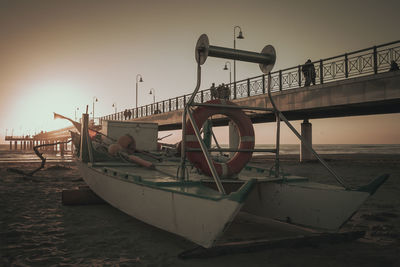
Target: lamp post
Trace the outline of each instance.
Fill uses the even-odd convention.
[[[143,80],[141,74],[137,74],[136,77],[136,109],[138,106],[138,82],[143,82]],[[140,77],[140,80],[137,79]]]
[[[79,109],[79,107],[76,107],[75,112],[75,121],[77,121],[77,112]]]
[[[153,104],[155,104],[155,89],[153,88],[151,88],[149,94],[152,95],[153,95]]]
[[[229,78],[230,88],[231,86],[231,63],[228,61],[227,60],[223,69],[224,70],[228,70],[228,66],[227,66],[229,63]]]
[[[112,105],[113,108],[115,108],[115,115],[117,112],[117,104],[114,102]]]
[[[234,36],[234,50],[236,50],[236,38],[239,39],[244,39],[242,32],[242,30],[240,26],[234,26],[234,33],[233,38]],[[234,100],[236,97],[236,60],[234,60]],[[237,37],[236,35],[236,31],[237,27],[239,29],[239,33]]]
[[[151,88],[149,92],[150,95],[153,95],[153,109],[152,107],[153,113],[156,113],[158,108],[158,106],[156,110],[155,105],[155,89],[153,88]]]
[[[95,102],[98,102],[98,100],[96,96],[94,96],[93,99],[93,113],[92,111],[93,119],[93,125],[94,123],[95,115],[94,110],[95,106]]]

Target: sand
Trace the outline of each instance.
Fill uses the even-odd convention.
[[[400,155],[350,155],[323,155],[332,167],[349,182],[354,185],[364,184],[383,173],[391,174],[389,180],[363,205],[358,213],[344,226],[345,230],[366,230],[365,238],[351,242],[336,244],[322,244],[309,247],[287,248],[277,248],[256,252],[223,256],[214,258],[181,260],[176,256],[183,251],[195,247],[193,243],[139,221],[108,205],[72,206],[62,206],[61,201],[61,191],[85,185],[79,176],[74,163],[54,163],[46,164],[46,168],[31,178],[5,171],[9,167],[33,169],[40,163],[0,163],[0,266],[57,266],[61,265],[100,266],[292,266],[400,266]],[[295,156],[285,156],[282,161],[284,171],[312,178],[317,181],[335,183],[320,164],[313,162],[300,164]],[[272,161],[264,158],[256,158],[254,163],[265,162],[270,165]]]

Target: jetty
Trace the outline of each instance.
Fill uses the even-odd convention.
[[[304,65],[300,65],[272,72],[267,75],[261,75],[227,84],[230,89],[230,100],[241,106],[248,106],[257,107],[261,110],[246,113],[254,123],[274,122],[276,118],[274,114],[264,110],[272,106],[266,94],[268,88],[271,89],[273,100],[288,120],[302,120],[301,135],[312,144],[312,119],[365,115],[400,113],[400,71],[393,68],[393,62],[400,65],[400,40],[311,62],[315,69],[315,84],[308,85],[302,69]],[[104,121],[141,121],[158,123],[159,131],[182,129],[182,112],[191,95],[187,94],[131,109],[131,116],[125,116],[123,111],[95,118],[100,128]],[[6,136],[5,140],[10,142],[10,149],[18,149],[18,144],[21,149],[30,149],[36,144],[48,144],[67,140],[72,126],[54,131],[45,132],[32,136]],[[206,88],[198,92],[195,97],[195,102],[201,104],[212,99],[211,88]],[[213,119],[213,126],[229,125],[229,119],[216,116]],[[230,146],[234,147],[239,142],[233,126],[230,126]],[[300,160],[309,160],[313,158],[312,154],[306,149],[301,147]],[[63,146],[56,145],[45,148],[56,151],[67,149]]]
[[[66,142],[70,137],[70,131],[76,131],[74,127],[67,127],[60,129],[54,131],[44,132],[43,131],[38,134],[33,135],[17,136],[5,136],[5,141],[8,141],[10,146],[9,150],[32,150],[34,146],[47,144],[48,145],[40,148],[42,150],[58,152],[64,153],[64,151],[71,151],[72,149],[71,144],[61,143],[59,142]]]

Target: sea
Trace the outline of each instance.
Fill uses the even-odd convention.
[[[319,154],[390,154],[400,154],[400,144],[314,144],[313,147]],[[0,144],[0,162],[40,162],[41,160],[34,154],[32,150],[10,150],[9,144]],[[65,152],[63,156],[59,153],[42,151],[45,157],[47,162],[68,162],[72,161],[72,156],[71,152]],[[280,154],[285,155],[295,155],[300,153],[300,144],[280,144]],[[257,149],[274,149],[276,145],[270,144],[261,144],[256,146]],[[271,153],[257,152],[253,155],[269,155]],[[229,147],[226,144],[221,147]]]
[[[15,150],[15,149],[10,150],[9,144],[0,144],[0,163],[5,163],[9,162],[16,163],[28,163],[41,162],[41,159],[35,154],[33,150],[23,150],[19,149]],[[40,151],[46,159],[46,162],[70,162],[73,160],[71,151],[66,151],[63,155],[59,152]]]
[[[400,144],[314,144],[313,147],[316,152],[320,154],[400,154]],[[300,144],[280,144],[280,153],[290,155],[299,154],[300,150]],[[256,148],[272,149],[275,148],[275,145],[269,144],[263,144],[261,145],[256,145]],[[261,155],[266,153],[253,153]]]

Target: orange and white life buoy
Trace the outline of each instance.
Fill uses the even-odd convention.
[[[214,107],[198,106],[193,112],[193,116],[197,126],[200,129],[209,117],[216,114],[222,114],[226,116],[231,120],[232,120],[238,129],[240,140],[238,149],[254,149],[255,140],[254,135],[254,129],[251,121],[242,110],[220,107]],[[217,162],[213,162],[217,172],[220,177],[229,177],[240,172],[250,160],[252,156],[252,152],[236,152],[234,156],[225,163]],[[209,176],[212,176],[210,169],[202,152],[187,152],[187,157],[191,163],[205,174]],[[200,148],[200,145],[197,139],[192,125],[189,120],[186,123],[186,148]],[[205,103],[209,104],[237,105],[232,102],[220,99],[214,99]]]

